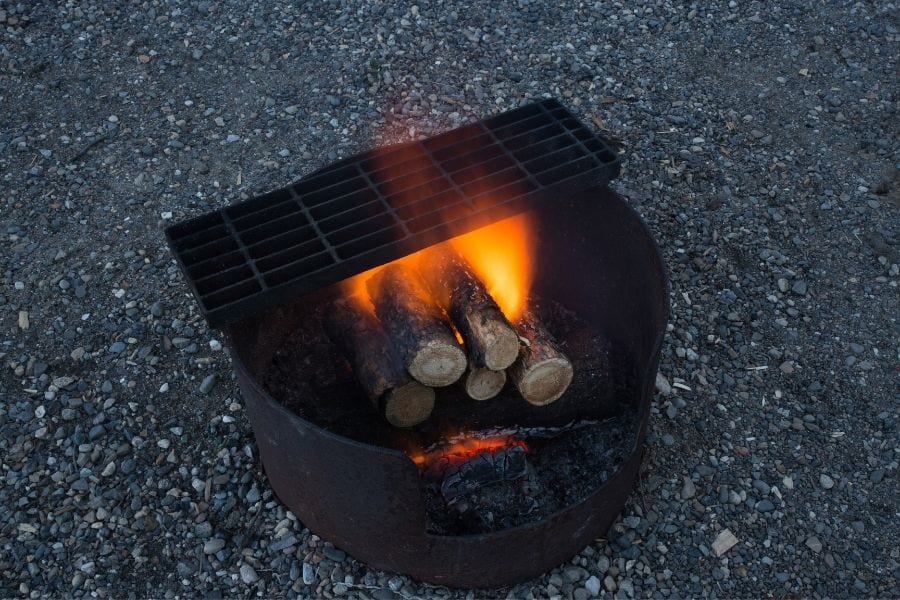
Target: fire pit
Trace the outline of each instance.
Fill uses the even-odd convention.
[[[374,567],[407,573],[420,580],[452,586],[479,587],[505,585],[535,576],[574,555],[609,527],[636,481],[668,306],[664,272],[655,244],[637,215],[604,185],[618,173],[618,155],[557,102],[548,99],[420,142],[368,152],[339,162],[281,190],[169,227],[166,235],[209,323],[224,329],[266,472],[277,495],[311,530]]]

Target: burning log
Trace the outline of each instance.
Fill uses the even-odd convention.
[[[470,365],[462,379],[462,385],[469,397],[475,400],[486,400],[494,397],[499,394],[505,384],[507,379],[507,375],[505,371],[496,371],[484,368],[475,367]]]
[[[375,316],[355,305],[352,300],[338,300],[331,304],[324,313],[324,325],[328,334],[351,364],[356,378],[376,408],[388,422],[397,427],[410,427],[426,420],[433,410],[435,397],[434,390],[410,379],[392,350],[389,340]]]
[[[510,366],[517,358],[519,351],[519,338],[501,310],[484,285],[464,259],[451,250],[438,249],[427,252],[420,271],[433,296],[447,313],[461,335],[468,351],[470,360],[476,368],[501,371]]]
[[[413,378],[428,386],[437,387],[447,386],[458,380],[466,369],[467,361],[465,353],[455,337],[452,329],[438,306],[434,304],[414,270],[404,265],[391,264],[381,270],[366,283],[378,317],[405,367]]]
[[[517,331],[524,344],[518,359],[508,371],[510,377],[525,400],[534,405],[541,406],[554,402],[563,395],[573,378],[573,367],[569,360],[556,345],[550,335],[531,312],[525,312],[516,325]]]

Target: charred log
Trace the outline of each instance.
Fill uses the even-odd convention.
[[[467,366],[467,358],[439,307],[434,303],[415,271],[403,265],[393,264],[384,268],[369,280],[367,284],[376,312],[402,363],[412,377],[427,386],[438,387],[450,385],[460,378]]]
[[[435,397],[434,390],[410,378],[392,349],[390,341],[374,315],[356,305],[353,300],[339,300],[329,305],[323,316],[323,323],[329,336],[349,362],[360,385],[378,410],[388,422],[397,427],[409,427],[426,420],[433,410]]]
[[[518,336],[482,282],[464,259],[451,250],[442,248],[427,252],[420,271],[433,296],[447,313],[462,337],[474,367],[499,371],[507,368],[516,360],[519,350]]]
[[[526,312],[516,324],[516,329],[523,343],[518,360],[510,367],[508,374],[525,400],[534,405],[542,406],[558,400],[567,389],[573,378],[573,367],[569,360],[558,347],[551,336],[532,313]]]

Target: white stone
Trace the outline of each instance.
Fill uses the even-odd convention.
[[[254,568],[248,564],[243,564],[240,568],[240,573],[242,581],[246,584],[252,584],[258,580],[258,576]]]
[[[729,529],[725,529],[718,534],[712,545],[712,549],[717,557],[721,556],[739,542],[738,540]]]
[[[672,392],[672,388],[667,379],[661,372],[657,372],[655,385],[660,394],[664,396],[669,396]]]

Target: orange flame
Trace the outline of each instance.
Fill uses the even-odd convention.
[[[456,237],[446,242],[472,266],[506,317],[514,322],[524,311],[533,276],[534,245],[533,222],[529,214],[520,214]],[[345,280],[342,284],[343,292],[362,308],[370,312],[374,310],[366,282],[386,265],[382,265]],[[425,251],[420,251],[387,264],[402,264],[416,270]]]
[[[485,438],[464,438],[443,447],[434,450],[414,452],[408,455],[418,467],[425,467],[444,459],[452,463],[462,463],[467,461],[482,452],[503,448],[517,446],[521,447],[527,451],[527,445],[523,441],[505,435]]]
[[[534,248],[533,221],[527,213],[509,218],[451,239],[450,243],[456,251],[466,259],[483,281],[489,293],[494,299],[509,321],[515,321],[524,311],[533,276]]]
[[[368,287],[367,282],[383,268],[390,265],[400,264],[416,270],[424,251],[420,251],[412,254],[368,270],[345,280],[340,284],[344,294],[361,308],[369,312],[374,312],[374,307]]]

